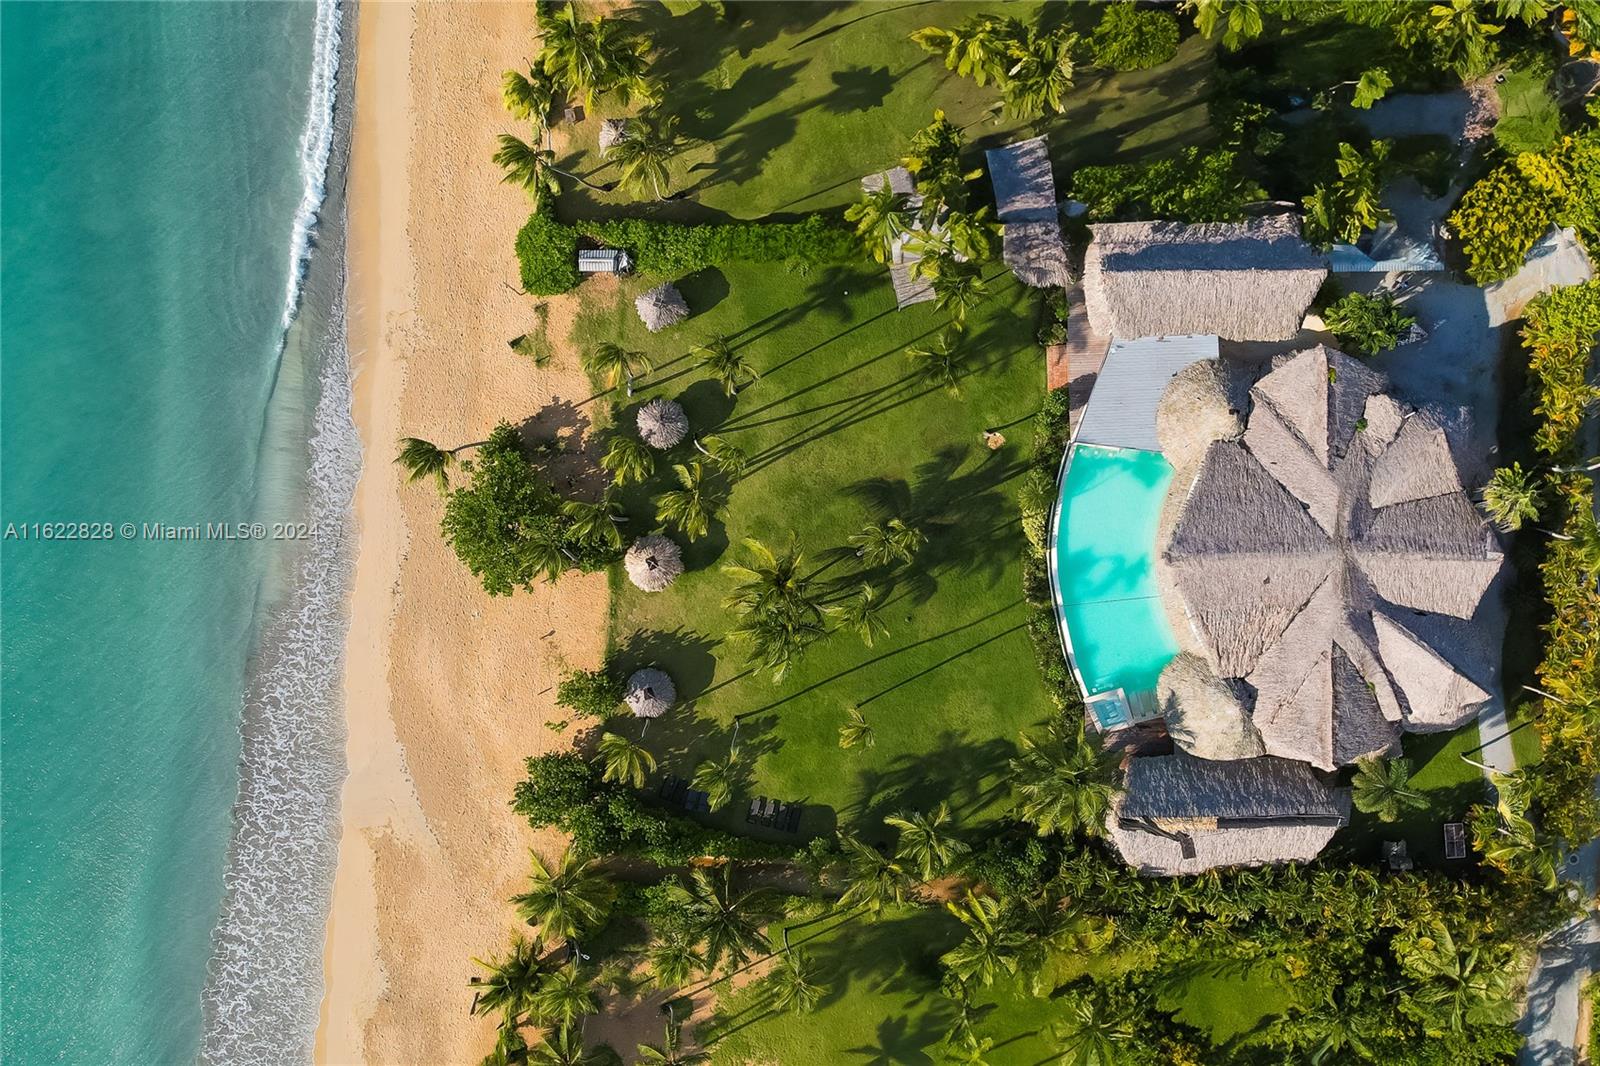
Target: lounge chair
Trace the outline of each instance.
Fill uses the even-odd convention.
[[[792,834],[797,832],[800,824],[802,809],[801,805],[792,802],[788,807],[782,827],[784,831]]]

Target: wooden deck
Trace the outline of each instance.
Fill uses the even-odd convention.
[[[1052,390],[1065,386],[1069,389],[1070,420],[1074,428],[1102,367],[1111,339],[1091,331],[1084,303],[1081,285],[1074,285],[1069,290],[1068,338],[1065,344],[1049,346],[1046,350],[1047,387]]]

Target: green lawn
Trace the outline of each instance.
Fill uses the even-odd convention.
[[[896,311],[885,269],[866,263],[799,278],[768,265],[704,271],[681,284],[695,317],[658,336],[646,333],[633,312],[631,294],[647,281],[629,280],[622,299],[604,308],[591,301],[576,326],[580,345],[610,338],[653,354],[658,368],[616,417],[630,432],[635,406],[660,393],[683,402],[696,434],[720,433],[752,456],[752,467],[707,537],[686,546],[688,573],[666,592],[648,595],[616,580],[612,635],[621,668],[658,663],[678,684],[680,705],[643,733],[663,772],[689,776],[702,759],[727,755],[737,715],[739,749],[752,761],[746,786],[719,821],[742,832],[748,799],[759,793],[807,805],[802,837],[848,826],[884,839],[881,817],[903,806],[948,800],[965,826],[1004,809],[1003,775],[1019,729],[1043,722],[1051,710],[1026,637],[1020,575],[1021,532],[1014,499],[1044,385],[1040,351],[1033,337],[1040,299],[997,265],[990,269],[992,296],[969,324],[962,392],[957,398],[918,379],[902,349],[937,332],[944,322],[929,304]],[[852,632],[836,632],[814,646],[781,684],[746,668],[743,650],[722,641],[734,618],[721,604],[733,583],[720,566],[741,556],[748,536],[782,548],[792,536],[824,579],[849,592],[869,577],[884,597],[890,634],[870,649]],[[866,523],[899,515],[924,529],[930,542],[906,572],[864,574],[846,539]],[[763,374],[734,401],[692,366],[686,349],[716,333],[726,334]],[[668,487],[671,471],[661,464],[652,483],[625,495],[633,535],[655,527],[651,498]],[[836,733],[850,706],[858,706],[877,732],[874,750],[842,751]],[[996,453],[983,447],[982,432],[1002,427],[1010,441]],[[686,463],[697,454],[686,442],[669,459]]]
[[[1403,734],[1403,750],[1413,767],[1412,784],[1429,798],[1429,807],[1408,813],[1395,823],[1383,824],[1373,816],[1353,810],[1351,825],[1336,838],[1334,847],[1349,849],[1370,861],[1379,858],[1379,841],[1405,839],[1410,855],[1420,865],[1453,867],[1461,863],[1444,861],[1442,827],[1445,822],[1464,820],[1469,807],[1486,799],[1483,772],[1462,760],[1461,756],[1481,760],[1479,731],[1475,722],[1450,733]]]
[[[725,22],[707,5],[641,5],[640,24],[663,51],[654,68],[668,87],[663,109],[677,115],[691,144],[676,162],[673,187],[685,199],[646,207],[622,192],[596,194],[580,186],[564,191],[558,208],[564,219],[640,213],[641,209],[667,217],[758,217],[835,208],[859,198],[859,178],[897,163],[912,135],[940,108],[981,148],[1040,133],[1049,134],[1059,187],[1076,164],[1129,161],[1164,154],[1210,137],[1206,104],[1215,44],[1195,35],[1184,41],[1175,60],[1153,70],[1117,75],[1083,69],[1063,115],[1028,124],[990,114],[999,93],[957,76],[907,38],[926,25],[952,26],[975,13],[1000,10],[1031,21],[1037,4],[914,3],[731,3]],[[591,120],[577,127],[561,164],[602,184],[615,178],[595,150],[600,122]],[[1045,17],[1071,19],[1086,35],[1100,13],[1096,5],[1052,5]]]

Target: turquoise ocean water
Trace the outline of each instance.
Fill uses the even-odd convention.
[[[0,529],[0,727],[0,1057],[10,1066],[44,1063],[292,1062],[307,1057],[320,987],[320,951],[343,749],[336,694],[347,561],[345,518],[359,457],[351,435],[339,305],[342,208],[325,166],[341,157],[333,110],[340,37],[332,4],[3,4],[0,19]],[[285,523],[288,540],[160,540],[146,524]],[[104,523],[111,540],[34,539],[32,523]]]

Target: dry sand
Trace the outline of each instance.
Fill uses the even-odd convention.
[[[529,211],[523,192],[502,184],[491,160],[496,134],[515,128],[499,106],[499,75],[532,53],[533,4],[376,4],[361,6],[350,206],[350,333],[356,369],[356,419],[367,453],[357,497],[359,544],[347,655],[348,778],[343,795],[343,830],[326,951],[326,990],[316,1055],[318,1063],[474,1063],[493,1045],[492,1021],[469,1018],[471,957],[500,951],[521,924],[505,901],[526,882],[528,848],[557,853],[560,841],[537,836],[506,808],[525,756],[567,745],[568,738],[543,727],[555,716],[551,692],[561,664],[597,666],[603,650],[607,595],[605,575],[568,575],[557,585],[507,598],[488,598],[439,539],[441,500],[428,484],[404,485],[391,461],[396,437],[415,434],[446,446],[481,440],[498,420],[534,420],[533,435],[581,433],[586,382],[561,340],[573,310],[556,300],[547,319],[558,358],[545,370],[510,352],[506,342],[534,326],[533,301],[517,294],[512,238]]]

